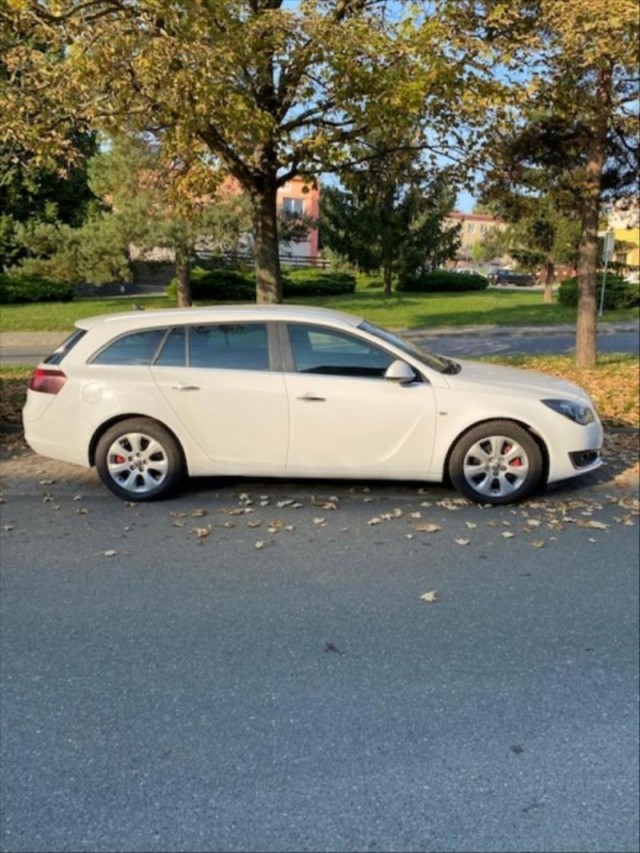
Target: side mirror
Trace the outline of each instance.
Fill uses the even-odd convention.
[[[409,383],[416,380],[416,375],[414,371],[405,361],[397,359],[388,367],[383,378],[401,383]]]

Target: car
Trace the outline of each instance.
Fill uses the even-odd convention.
[[[91,317],[77,322],[74,332],[31,374],[23,413],[26,441],[37,454],[96,469],[104,484],[117,496],[136,503],[165,497],[179,490],[186,476],[296,477],[451,482],[463,496],[483,504],[503,504],[522,499],[546,484],[589,472],[600,466],[603,429],[594,404],[584,390],[560,379],[509,367],[451,359],[420,349],[404,338],[356,316],[325,309],[291,305],[239,305],[140,311]]]
[[[491,282],[495,285],[507,285],[524,286],[529,287],[535,284],[534,278],[531,274],[514,272],[510,270],[498,270],[491,276]]]

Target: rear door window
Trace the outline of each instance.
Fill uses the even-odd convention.
[[[123,335],[106,346],[90,360],[93,364],[108,365],[149,365],[153,360],[167,332],[167,328],[154,328],[135,332]]]
[[[243,370],[270,370],[268,333],[266,324],[252,323],[235,323],[233,324],[219,324],[193,326],[189,328],[189,367]]]
[[[187,329],[184,325],[171,329],[154,363],[155,366],[172,367],[182,367],[186,365],[186,349]]]

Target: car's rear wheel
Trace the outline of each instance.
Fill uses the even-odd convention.
[[[542,453],[536,441],[524,428],[510,421],[490,421],[471,429],[459,439],[452,452],[449,461],[449,475],[454,486],[464,495],[479,503],[504,504],[523,499],[530,494],[541,482],[544,469]]]
[[[149,501],[166,497],[175,492],[184,479],[185,467],[181,451],[175,439],[165,428],[149,419],[127,419],[112,426],[102,435],[97,444],[95,458],[97,471],[104,484],[115,494],[126,500]]]

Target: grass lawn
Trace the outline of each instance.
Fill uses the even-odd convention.
[[[365,289],[350,295],[327,298],[316,297],[296,300],[302,304],[317,305],[358,314],[373,322],[394,329],[488,324],[493,325],[528,325],[563,323],[575,324],[575,309],[543,304],[541,293],[492,289],[480,292],[449,294],[394,294],[386,298],[380,289]],[[143,297],[125,297],[79,299],[69,303],[42,303],[30,305],[4,305],[0,307],[0,331],[69,331],[77,319],[93,315],[131,310],[134,300],[148,308],[168,308],[174,306],[165,296]],[[635,320],[639,311],[632,309],[604,312],[603,321]],[[198,302],[203,305],[212,303]]]

